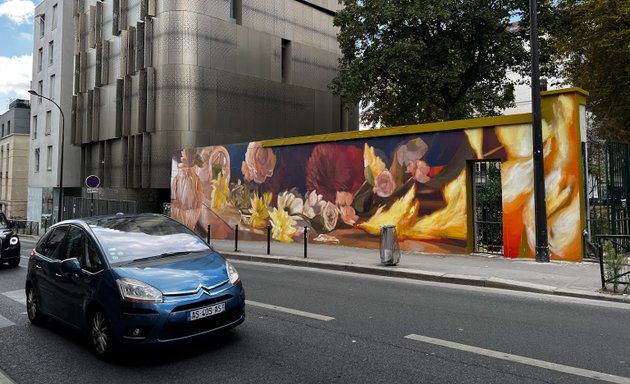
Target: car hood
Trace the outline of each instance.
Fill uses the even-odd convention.
[[[225,266],[225,260],[217,252],[206,254],[195,254],[183,256],[172,256],[167,258],[137,263],[131,266],[113,267],[114,272],[121,278],[132,278],[148,284],[160,290],[164,295],[188,293],[203,288],[208,289],[224,283],[229,280]]]
[[[0,238],[4,239],[9,237],[14,234],[14,231],[11,229],[0,229]]]

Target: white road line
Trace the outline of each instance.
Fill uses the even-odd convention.
[[[14,380],[13,382],[0,368],[0,384],[15,384]]]
[[[500,352],[448,341],[414,334],[406,335],[405,338],[449,348],[491,357],[555,371],[613,383],[621,383],[630,384],[630,378],[613,375],[569,366],[548,362],[541,360]]]
[[[24,305],[26,304],[26,297],[25,290],[21,289],[19,290],[4,292],[1,294],[11,299]]]
[[[249,305],[263,308],[277,311],[291,314],[304,317],[310,318],[323,321],[330,321],[335,319],[328,316],[307,312],[293,309],[274,305],[267,304],[249,300],[246,300],[246,304]]]
[[[6,318],[0,315],[0,328],[1,328],[12,326],[16,324]]]

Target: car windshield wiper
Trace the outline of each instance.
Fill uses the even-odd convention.
[[[192,253],[203,252],[201,251],[177,251],[175,252],[166,252],[159,255],[152,256],[141,258],[136,259],[126,262],[121,263],[120,266],[126,266],[132,264],[155,260],[164,258],[172,256],[182,255],[186,255]]]

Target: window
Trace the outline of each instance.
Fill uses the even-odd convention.
[[[48,146],[47,151],[47,171],[52,171],[52,164],[53,148],[52,146]]]
[[[291,83],[292,73],[292,69],[291,46],[291,41],[282,39],[282,43],[281,47],[282,51],[281,56],[281,72],[282,82],[289,84]]]
[[[38,148],[37,147],[34,151],[34,171],[35,173],[39,172],[40,158],[40,149]]]
[[[5,129],[5,124],[2,124],[1,129],[0,136],[2,136],[3,138]]]
[[[230,17],[235,20],[238,25],[242,24],[242,0],[230,0]]]
[[[11,121],[7,121],[7,130],[6,134],[9,135],[11,134]]]
[[[37,115],[34,115],[33,118],[32,135],[32,139],[37,139]]]
[[[55,29],[57,26],[57,11],[58,7],[56,3],[52,8],[52,17],[51,30]]]
[[[46,112],[46,122],[45,131],[45,135],[50,135],[51,133],[51,124],[52,114],[50,110]]]
[[[43,94],[43,80],[40,80],[38,83],[38,94],[41,95]],[[42,102],[42,98],[40,97],[38,97],[38,103],[41,104]]]
[[[43,60],[43,48],[39,48],[38,53],[38,62],[37,60],[38,67],[38,71],[40,71],[42,70]]]
[[[50,76],[49,89],[49,93],[48,97],[52,99],[54,99],[55,87],[56,83],[55,82],[56,78],[54,74]]]
[[[49,44],[49,65],[51,65],[53,64],[54,50],[54,41],[50,41]]]
[[[68,230],[68,226],[63,226],[54,229],[46,238],[45,240],[40,242],[38,247],[36,248],[36,252],[48,258],[53,259],[62,260],[66,257],[66,252],[64,252],[65,245],[63,241],[65,237]]]
[[[102,269],[102,263],[92,243],[80,228],[72,227],[69,232],[68,237],[68,244],[66,258],[77,258],[83,270],[93,273],[97,272]]]
[[[40,24],[39,22],[40,28],[40,38],[44,36],[45,30],[45,16],[46,15],[42,14],[40,16]]]

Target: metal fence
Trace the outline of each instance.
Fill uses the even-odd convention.
[[[601,279],[603,289],[609,289],[612,287],[613,292],[618,292],[623,286],[623,292],[627,294],[630,290],[630,235],[602,235],[597,236],[598,240],[599,255]]]
[[[65,196],[64,201],[63,220],[69,219],[101,215],[120,213],[118,212],[129,213],[137,213],[137,206],[135,201],[121,200],[105,200],[88,198]]]
[[[630,145],[625,143],[607,142],[589,142],[588,177],[589,217],[590,241],[594,242],[598,235],[630,235]]]
[[[11,220],[15,225],[15,229],[18,234],[33,235],[39,236],[40,232],[40,223],[31,221],[23,220]]]

